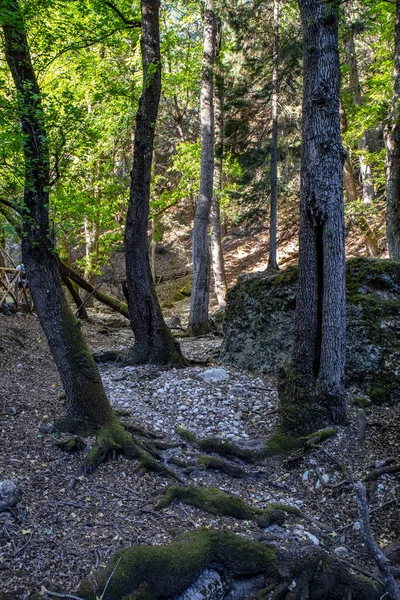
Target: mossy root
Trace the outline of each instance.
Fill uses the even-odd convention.
[[[348,568],[336,558],[315,547],[305,552],[297,548],[295,552],[281,551],[263,544],[250,541],[230,532],[199,528],[177,538],[168,546],[136,546],[117,552],[105,570],[96,576],[96,589],[85,579],[76,594],[85,600],[95,600],[100,597],[104,600],[155,600],[172,597],[190,587],[204,570],[211,566],[223,575],[228,573],[228,578],[263,574],[266,578],[266,589],[274,592],[283,584],[283,593],[278,597],[287,600],[300,600],[306,597],[315,600],[324,598],[341,599],[350,597],[354,600],[378,600],[384,592],[382,588],[378,589],[366,578],[362,580],[351,574]]]
[[[242,478],[246,477],[246,471],[240,467],[218,458],[211,456],[199,455],[197,459],[198,465],[205,469],[216,470],[229,476],[235,478]]]
[[[222,516],[228,516],[243,520],[254,520],[259,526],[264,528],[274,523],[281,525],[284,523],[286,514],[294,515],[301,518],[311,519],[296,507],[291,506],[278,503],[271,503],[262,509],[248,505],[240,498],[223,492],[216,488],[200,487],[191,486],[187,487],[169,486],[163,497],[156,506],[156,510],[160,510],[170,505],[175,499],[185,504],[193,506],[215,515]]]
[[[171,597],[187,589],[211,563],[222,571],[227,570],[234,576],[259,574],[269,569],[273,571],[276,559],[276,550],[263,544],[248,541],[232,533],[200,528],[179,537],[169,546],[138,546],[129,548],[116,554],[107,568],[97,579],[99,583],[97,589],[93,590],[87,580],[81,584],[78,595],[86,600],[93,600],[101,595],[108,579],[118,563],[117,567],[110,580],[104,596],[104,600],[121,600],[126,597],[138,599],[143,597],[153,599]],[[146,597],[140,594],[146,590]]]
[[[150,446],[145,446],[130,435],[123,425],[116,418],[98,431],[96,439],[96,443],[89,452],[84,462],[84,469],[87,474],[96,468],[107,459],[110,454],[119,453],[124,453],[129,460],[138,459],[142,468],[148,470],[158,472],[171,477],[179,481],[179,477],[160,463],[156,456],[152,456]]]

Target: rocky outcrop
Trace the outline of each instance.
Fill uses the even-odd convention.
[[[370,396],[371,400],[377,403],[400,400],[400,262],[381,259],[354,258],[347,261],[347,354],[346,377],[347,385],[355,385]],[[224,325],[225,336],[221,350],[221,361],[268,375],[275,375],[277,369],[288,362],[293,341],[294,323],[294,314],[296,303],[297,267],[290,267],[278,274],[265,273],[243,276],[229,294]]]

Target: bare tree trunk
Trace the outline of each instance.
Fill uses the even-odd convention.
[[[48,207],[49,203],[49,153],[40,92],[32,66],[22,14],[17,0],[2,0],[1,13],[6,59],[16,87],[25,163],[24,207],[22,211],[22,254],[29,281],[29,286],[39,319],[52,353],[66,393],[67,411],[66,426],[71,429],[95,429],[111,421],[115,417],[103,387],[99,373],[82,333],[79,323],[72,313],[61,288],[57,259],[54,251],[53,236],[49,223]]]
[[[274,0],[274,36],[273,65],[272,86],[273,90],[272,101],[272,130],[271,153],[271,192],[270,215],[270,232],[268,269],[278,269],[277,254],[277,203],[278,181],[278,86],[279,64],[279,21],[280,11],[279,0]]]
[[[94,266],[93,256],[97,254],[98,249],[99,233],[97,223],[91,220],[85,215],[84,220],[85,248],[85,254],[86,260],[84,274],[83,276],[91,285],[96,286],[96,275],[93,275],[93,270]],[[93,307],[93,296],[88,301],[89,294],[84,290],[82,294],[82,299],[87,307]]]
[[[392,102],[392,109],[386,137],[386,194],[387,198],[386,221],[386,226],[389,254],[392,259],[400,262],[400,122],[400,112],[399,108],[400,96],[400,0],[396,0],[396,18],[395,41],[394,68],[394,86]]]
[[[344,177],[344,186],[346,194],[347,201],[351,203],[356,203],[358,197],[356,180],[354,174],[353,166],[349,154],[345,158],[343,177]],[[341,101],[340,106],[340,116],[341,132],[342,134],[346,133],[347,129],[347,119],[345,110],[343,105]]]
[[[372,230],[365,215],[357,213],[355,216],[355,221],[363,233],[363,241],[370,257],[379,256],[380,250],[378,240],[375,234]],[[344,170],[343,174],[344,180],[344,186],[348,203],[352,203],[356,207],[358,197],[357,186],[354,174],[353,166],[349,155],[347,155],[344,165]],[[345,111],[342,102],[340,108],[341,132],[344,133],[347,131],[347,120]]]
[[[222,41],[222,24],[219,20],[217,27],[216,56],[217,69],[215,79],[214,113],[215,147],[214,182],[213,181],[214,191],[211,208],[211,252],[214,280],[215,291],[219,307],[223,309],[226,307],[226,299],[227,289],[224,259],[221,238],[220,215],[220,197],[223,186],[223,146],[224,142],[223,137],[224,118],[223,111],[224,87],[224,81],[220,56]]]
[[[321,0],[299,0],[303,31],[303,137],[302,141],[299,276],[295,321],[295,338],[291,364],[285,373],[281,373],[279,382],[280,408],[283,429],[290,432],[303,433],[334,423],[343,423],[346,417],[344,386],[346,307],[343,188],[343,166],[345,155],[341,142],[339,109],[340,105],[338,35],[338,5]]]
[[[210,269],[210,260],[208,242],[208,230],[213,191],[214,147],[214,113],[213,104],[214,82],[214,68],[216,44],[216,21],[213,9],[212,0],[204,0],[204,51],[200,105],[201,123],[201,158],[200,191],[196,209],[192,239],[193,275],[193,281],[188,331],[196,336],[209,331],[209,317],[208,313],[209,303]]]
[[[63,276],[62,279],[74,302],[77,308],[77,312],[80,319],[88,321],[89,317],[85,307],[84,301],[81,298],[72,280],[67,277],[68,276]]]
[[[143,86],[136,118],[133,165],[131,179],[130,199],[125,232],[126,274],[127,279],[128,303],[131,326],[135,336],[135,342],[130,354],[129,361],[136,363],[183,364],[184,360],[178,343],[172,335],[164,320],[156,294],[150,266],[149,254],[148,233],[151,169],[152,163],[154,138],[161,88],[161,67],[159,33],[159,0],[141,0],[142,24],[142,35],[141,42],[143,73]]]
[[[359,77],[358,65],[351,19],[352,15],[352,8],[351,4],[346,4],[345,8],[347,21],[347,31],[345,48],[346,58],[350,72],[350,84],[353,96],[354,103],[358,106],[362,106],[362,95]],[[371,166],[365,158],[362,153],[367,150],[366,132],[365,131],[358,145],[361,152],[360,159],[360,172],[363,191],[363,202],[368,205],[372,203],[375,197],[375,192],[372,180]]]

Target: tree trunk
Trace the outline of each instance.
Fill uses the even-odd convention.
[[[277,254],[277,208],[278,174],[278,85],[279,63],[279,19],[280,13],[279,0],[274,0],[274,38],[273,61],[272,90],[273,88],[272,101],[272,130],[271,153],[271,192],[270,215],[270,232],[268,269],[278,269]]]
[[[290,432],[302,433],[311,431],[332,423],[343,423],[346,417],[344,393],[345,339],[345,321],[346,307],[343,190],[343,166],[345,155],[341,142],[339,107],[338,5],[321,0],[299,0],[303,31],[303,137],[302,141],[299,276],[295,321],[295,338],[291,364],[285,373],[281,373],[279,382],[280,408],[283,429]]]
[[[215,78],[215,85],[216,91],[214,99],[215,133],[215,149],[214,182],[213,180],[214,191],[211,208],[211,252],[214,280],[215,291],[219,307],[223,310],[226,306],[226,300],[227,288],[223,253],[221,241],[220,214],[220,197],[223,185],[223,135],[224,117],[223,113],[224,81],[220,56],[222,40],[222,23],[219,21],[217,29],[216,54],[217,71]]]
[[[151,272],[149,256],[148,229],[151,172],[155,126],[157,118],[161,87],[161,69],[159,35],[159,0],[141,0],[142,24],[142,35],[141,42],[143,73],[143,87],[136,119],[133,165],[131,179],[130,199],[126,223],[125,238],[126,270],[129,314],[131,326],[135,336],[135,342],[130,354],[129,362],[136,363],[180,364],[184,362],[179,346],[164,321],[156,294]]]
[[[1,16],[6,59],[16,87],[25,163],[24,208],[22,212],[23,235],[22,240],[22,254],[29,281],[29,286],[39,319],[54,358],[66,394],[67,410],[67,420],[71,429],[95,429],[113,420],[113,412],[104,390],[98,370],[84,339],[80,325],[73,315],[62,291],[59,275],[57,259],[53,248],[53,234],[50,228],[48,211],[49,199],[49,152],[40,93],[31,62],[23,19],[17,0],[1,0]]]
[[[208,242],[208,230],[213,191],[214,149],[214,114],[213,103],[214,81],[214,68],[216,44],[216,21],[211,0],[204,0],[204,50],[200,104],[201,130],[201,165],[199,198],[196,209],[192,239],[193,281],[188,331],[196,336],[205,333],[209,330],[209,317],[208,313],[209,303],[210,269],[210,260]]]
[[[358,198],[356,179],[355,179],[353,167],[350,156],[351,155],[347,154],[344,165],[343,178],[344,176],[344,186],[346,194],[346,198],[349,203],[356,203]],[[347,119],[345,110],[343,105],[340,101],[340,118],[341,132],[342,134],[346,133],[347,129]]]
[[[354,104],[358,106],[362,106],[362,95],[359,77],[358,65],[351,19],[351,3],[345,7],[347,22],[347,31],[345,47],[346,61],[350,70],[350,84],[352,92]],[[375,191],[371,176],[371,166],[365,158],[363,154],[367,149],[366,136],[364,132],[357,146],[361,152],[360,157],[360,172],[363,191],[363,202],[368,205],[372,203],[375,197]]]
[[[386,191],[387,199],[386,222],[388,246],[390,258],[400,262],[400,122],[400,112],[399,108],[400,96],[400,0],[396,0],[395,52],[394,59],[394,88],[392,102],[392,109],[389,123],[387,128],[386,143],[386,155],[387,159],[386,170]]]
[[[68,276],[63,276],[62,279],[75,304],[77,308],[77,313],[80,319],[88,321],[89,317],[85,307],[84,301],[81,298],[72,280],[67,277]]]

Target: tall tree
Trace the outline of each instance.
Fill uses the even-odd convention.
[[[270,231],[268,267],[272,269],[278,269],[277,254],[277,207],[278,185],[278,86],[279,64],[279,19],[280,11],[279,0],[274,0],[273,17],[274,26],[273,59],[272,90],[272,130],[271,153],[271,191],[270,214]]]
[[[346,417],[344,386],[346,307],[343,188],[343,164],[346,156],[341,144],[338,33],[338,3],[334,0],[298,0],[303,28],[303,134],[302,142],[299,277],[295,321],[295,339],[291,362],[286,372],[281,374],[279,388],[281,417],[284,430],[298,433],[312,430],[331,423],[342,423]]]
[[[216,61],[215,85],[214,108],[215,152],[214,175],[214,182],[213,180],[214,191],[211,208],[211,220],[210,224],[211,236],[211,252],[214,280],[214,287],[219,307],[223,309],[226,305],[226,299],[227,287],[224,260],[221,237],[220,198],[223,186],[223,139],[224,117],[223,109],[224,93],[224,80],[221,51],[222,47],[222,22],[218,19],[217,28],[216,53],[215,63]]]
[[[32,64],[23,17],[17,0],[0,0],[0,16],[4,39],[5,55],[16,89],[25,166],[24,201],[20,209],[23,227],[22,246],[22,257],[28,276],[30,289],[39,319],[52,353],[66,394],[67,418],[64,425],[71,429],[96,429],[113,420],[113,412],[103,387],[99,373],[85,340],[79,323],[72,314],[61,287],[58,264],[53,245],[53,235],[49,221],[49,201],[50,167],[48,141],[45,125],[45,118],[40,91]]]
[[[193,277],[189,323],[189,332],[195,335],[207,332],[209,328],[209,317],[208,313],[209,303],[210,269],[210,260],[208,242],[208,231],[213,191],[214,147],[214,109],[213,105],[214,85],[214,69],[216,46],[216,20],[212,0],[204,0],[204,54],[202,70],[202,79],[200,103],[201,129],[201,165],[199,198],[197,204],[192,239]]]
[[[154,138],[161,88],[161,68],[159,30],[159,0],[141,0],[142,24],[141,46],[143,71],[143,86],[136,118],[133,164],[131,178],[130,198],[125,231],[125,250],[128,303],[131,326],[135,336],[135,341],[128,360],[135,363],[183,364],[184,360],[178,343],[172,335],[164,320],[156,294],[150,266],[148,235],[150,188]]]
[[[386,213],[386,227],[389,252],[390,257],[396,261],[400,261],[400,109],[399,105],[400,101],[400,0],[396,0],[395,42],[394,65],[394,83],[392,103],[392,109],[389,122],[387,127],[386,144],[386,154],[387,158],[386,171],[386,200],[387,204]]]

